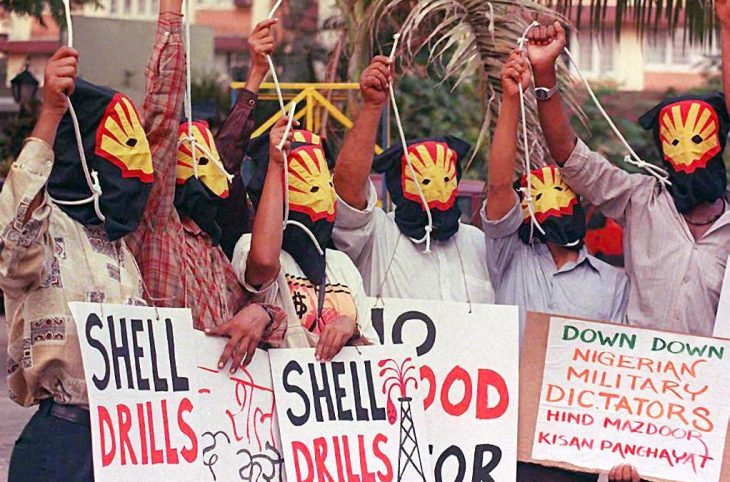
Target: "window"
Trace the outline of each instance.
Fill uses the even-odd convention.
[[[604,75],[615,71],[616,65],[616,40],[613,32],[609,32],[599,35],[593,34],[589,31],[582,31],[577,35],[578,51],[578,55],[577,62],[581,71],[589,74],[598,75]]]

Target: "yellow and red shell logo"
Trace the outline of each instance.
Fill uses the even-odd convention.
[[[529,173],[531,184],[532,203],[536,220],[541,223],[550,217],[559,217],[573,214],[574,207],[578,202],[578,198],[563,180],[559,169],[553,166],[549,166],[534,170]],[[530,214],[527,202],[527,179],[524,175],[521,184],[523,189],[521,205],[524,220],[529,222]]]
[[[329,170],[326,157],[321,144],[305,144],[294,148],[288,155],[288,184],[289,206],[290,210],[308,215],[313,222],[323,219],[333,222],[335,218],[335,193],[331,174]],[[308,141],[297,141],[297,135],[303,131],[296,131],[294,142],[310,142]]]
[[[665,160],[671,164],[675,171],[690,174],[698,169],[705,168],[710,160],[722,151],[719,135],[719,121],[718,116],[714,109],[707,102],[696,100],[676,102],[661,109],[659,117],[659,134],[662,146],[662,150]]]
[[[404,198],[422,204],[418,189],[417,182],[420,187],[429,208],[445,211],[452,207],[456,199],[458,182],[457,175],[457,153],[444,142],[428,141],[410,145],[408,149],[413,172],[408,165],[405,154],[402,158],[402,187]]]
[[[196,147],[195,154],[197,161],[198,180],[217,196],[224,199],[229,196],[229,185],[227,177],[215,161],[221,162],[212,134],[206,122],[196,121],[193,124],[192,133],[198,147],[203,145],[204,149]],[[188,123],[182,123],[178,132],[179,147],[178,145],[176,177],[177,184],[183,185],[195,173],[193,162],[191,144],[187,139],[188,135]],[[210,155],[214,159],[209,159]]]
[[[96,134],[96,142],[95,153],[120,168],[123,178],[137,178],[142,182],[151,184],[154,180],[154,175],[151,151],[137,111],[131,100],[122,94],[117,93],[108,105]]]

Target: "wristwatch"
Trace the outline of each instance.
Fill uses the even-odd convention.
[[[540,87],[535,87],[534,92],[535,92],[535,96],[538,101],[546,101],[553,97],[559,90],[559,84],[556,82],[552,88]]]

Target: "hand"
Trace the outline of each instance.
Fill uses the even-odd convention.
[[[286,116],[282,116],[276,123],[270,132],[269,161],[269,166],[283,167],[286,155],[288,155],[293,137],[293,129],[290,130],[281,150],[278,148],[285,133],[289,118]],[[300,124],[294,119],[293,127]]]
[[[324,330],[321,332],[318,343],[316,348],[315,357],[318,361],[325,362],[331,361],[354,335],[356,330],[356,322],[347,316],[340,316],[332,322],[325,326]]]
[[[72,94],[74,90],[77,71],[79,53],[74,49],[67,47],[60,47],[48,61],[45,68],[43,94],[42,114],[56,117],[60,119],[65,113],[67,108],[66,97]]]
[[[727,0],[716,0],[716,10],[718,18],[721,24],[722,28],[726,29],[730,29],[730,2]]]
[[[389,94],[389,83],[393,80],[392,67],[392,62],[388,57],[380,55],[375,57],[361,75],[360,82],[360,90],[364,104],[381,108],[387,101]]]
[[[531,74],[529,65],[527,60],[521,51],[518,48],[511,53],[507,62],[504,66],[501,75],[501,80],[504,96],[509,97],[515,97],[519,96],[519,86],[521,85],[524,93],[529,87],[531,80]]]
[[[232,358],[230,372],[235,373],[238,368],[247,366],[252,360],[258,345],[271,321],[269,314],[262,306],[253,302],[237,313],[231,320],[224,324],[204,331],[207,335],[228,337],[229,339],[219,360],[218,369],[222,369],[227,363]]]
[[[271,55],[274,49],[274,38],[271,28],[278,23],[279,19],[268,19],[257,24],[249,37],[250,69],[251,72],[256,72],[263,77],[268,73],[269,65],[267,55]]]
[[[556,21],[552,25],[546,26],[542,25],[534,28],[528,33],[528,57],[534,69],[554,69],[555,63],[557,59],[561,54],[566,45],[566,36],[565,31],[561,24]]]
[[[639,474],[637,470],[634,466],[628,464],[624,464],[615,466],[611,469],[608,475],[609,482],[640,482],[640,478]]]

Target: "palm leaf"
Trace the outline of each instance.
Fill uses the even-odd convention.
[[[540,3],[528,0],[376,0],[371,7],[368,24],[375,43],[380,36],[380,28],[384,20],[392,21],[394,11],[406,7],[409,12],[400,27],[402,45],[398,58],[406,67],[415,62],[419,53],[425,51],[430,64],[440,66],[443,79],[454,79],[456,85],[475,74],[479,79],[482,115],[482,127],[474,152],[476,156],[481,146],[488,145],[500,107],[501,87],[500,73],[506,60],[529,23],[528,19],[538,15],[559,18],[556,13]],[[526,116],[528,128],[528,144],[531,148],[530,161],[535,166],[545,164],[547,155],[534,97],[529,92],[526,98]],[[565,89],[563,93],[567,106],[585,122],[575,89]],[[568,68],[561,63],[558,73],[562,86],[572,85]],[[520,140],[518,154],[523,161],[525,153]]]

